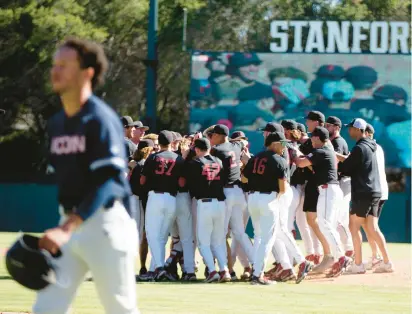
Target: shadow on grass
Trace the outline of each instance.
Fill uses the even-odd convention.
[[[10,276],[0,276],[0,280],[12,280],[14,279]]]

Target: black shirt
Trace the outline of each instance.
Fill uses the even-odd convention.
[[[291,174],[290,184],[295,186],[304,184],[306,181],[306,176],[305,172],[308,170],[305,168],[301,168],[297,167],[294,163],[290,166],[290,170]],[[298,147],[299,151],[300,149],[300,145],[296,143],[292,143],[291,146]],[[291,150],[289,150],[289,155],[293,155],[295,153]]]
[[[139,196],[139,198],[142,196],[143,188],[140,184],[140,180],[145,160],[143,159],[139,161],[133,169],[129,180],[132,191],[134,195]]]
[[[241,170],[240,172],[241,159],[241,153],[244,148],[244,144],[238,140],[234,142],[227,142],[214,146],[211,151],[211,155],[218,157],[222,162],[224,171],[224,175],[225,185],[240,184]]]
[[[312,145],[311,139],[310,138],[300,145],[300,150],[304,155],[308,155],[313,152],[314,149]],[[303,169],[303,175],[308,185],[316,184],[314,181],[314,179],[313,172],[307,167]]]
[[[321,147],[323,148],[314,149],[312,153],[306,156],[311,162],[313,167],[314,173],[314,180],[318,186],[326,184],[338,184],[337,163],[336,155],[334,151],[326,147]]]
[[[340,154],[347,155],[349,154],[349,151],[347,143],[345,139],[339,136],[331,140],[331,142],[334,148],[334,151]]]
[[[219,158],[209,155],[202,157],[193,159],[187,163],[185,170],[185,174],[187,185],[189,188],[191,196],[197,199],[215,198],[221,201],[225,201],[224,190],[224,171],[222,162]]]
[[[184,160],[182,157],[171,151],[163,151],[150,155],[147,159],[144,165],[142,175],[146,176],[146,186],[148,191],[167,192],[175,196],[177,192],[178,180],[182,175],[182,171]]]
[[[342,173],[351,177],[351,187],[352,199],[358,199],[374,197],[381,197],[381,192],[379,175],[376,154],[377,147],[375,141],[368,138],[363,138],[358,141],[352,150],[350,155],[348,157],[342,164],[340,168]]]
[[[278,179],[287,179],[287,172],[288,166],[286,160],[282,157],[271,151],[263,151],[258,154],[249,160],[244,170],[244,175],[248,180],[248,186],[250,191],[265,192],[279,192],[279,188]]]

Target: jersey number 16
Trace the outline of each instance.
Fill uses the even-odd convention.
[[[256,158],[254,161],[253,173],[258,173],[256,174],[262,175],[265,171],[266,164],[267,160],[267,158],[260,158],[262,159]]]

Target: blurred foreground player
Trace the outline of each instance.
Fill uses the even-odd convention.
[[[59,47],[54,57],[51,78],[54,91],[60,95],[63,109],[50,120],[48,132],[51,139],[50,152],[50,160],[56,174],[60,207],[64,212],[63,223],[58,227],[47,230],[39,242],[40,248],[55,254],[60,250],[61,256],[55,259],[58,283],[49,286],[39,292],[33,309],[33,313],[67,313],[77,291],[87,272],[91,270],[97,290],[106,313],[137,313],[134,269],[135,257],[137,253],[138,239],[136,224],[130,215],[133,208],[130,188],[124,174],[126,170],[126,156],[122,126],[119,118],[113,110],[100,99],[93,95],[92,91],[102,80],[107,67],[107,60],[101,46],[85,40],[69,39]]]

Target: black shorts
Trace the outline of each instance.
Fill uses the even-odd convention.
[[[365,198],[355,199],[352,198],[352,203],[350,213],[351,215],[355,215],[359,217],[365,218],[370,215],[371,215],[375,217],[379,217],[378,214],[380,214],[379,208],[380,198],[381,197],[363,197]]]
[[[315,184],[310,182],[306,185],[305,190],[303,209],[304,212],[312,212],[316,213],[317,211],[317,204],[319,195],[318,186]]]
[[[377,216],[379,218],[381,214],[383,207],[386,201],[387,200],[380,200],[379,202]]]

